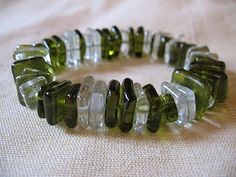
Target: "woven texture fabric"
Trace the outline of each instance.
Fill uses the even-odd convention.
[[[235,108],[236,98],[236,55],[235,51],[236,41],[236,1],[197,0],[193,1],[182,0],[178,1],[146,0],[124,1],[108,0],[94,1],[90,0],[84,1],[36,1],[26,0],[24,1],[0,1],[0,20],[1,24],[0,31],[0,92],[0,176],[197,176],[236,176],[236,112]],[[12,53],[16,45],[37,42],[45,37],[61,33],[67,29],[73,29],[77,28],[83,31],[88,27],[97,28],[108,27],[116,25],[122,28],[143,26],[153,31],[165,31],[177,35],[182,33],[186,35],[184,40],[208,45],[211,51],[218,53],[221,60],[225,61],[229,78],[229,97],[226,103],[218,105],[207,113],[203,120],[194,124],[192,128],[180,128],[172,124],[163,124],[157,134],[138,135],[132,132],[128,133],[122,133],[117,130],[106,132],[95,132],[87,130],[67,130],[63,124],[56,126],[49,126],[44,119],[38,118],[37,113],[22,106],[18,102],[15,85],[11,73]],[[127,60],[117,61],[79,70],[68,71],[60,77],[79,82],[85,75],[90,74],[97,79],[102,79],[107,82],[112,79],[123,80],[126,76],[142,84],[152,83],[160,94],[160,85],[162,81],[170,81],[171,73],[173,69],[161,63],[149,63],[147,58],[142,60]]]

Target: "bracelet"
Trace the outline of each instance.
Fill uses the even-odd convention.
[[[39,118],[45,118],[50,125],[55,125],[64,120],[65,124],[70,128],[79,127],[97,129],[104,127],[104,125],[110,128],[115,127],[117,124],[122,132],[129,132],[132,128],[137,132],[144,132],[145,128],[154,133],[158,130],[161,121],[170,122],[175,122],[181,126],[190,124],[195,120],[200,120],[207,109],[212,108],[215,104],[224,102],[227,98],[228,80],[225,70],[225,63],[218,60],[218,55],[215,53],[211,53],[208,47],[185,42],[181,40],[183,35],[174,38],[171,34],[161,32],[153,33],[140,27],[135,31],[132,27],[127,30],[120,30],[115,25],[110,29],[88,29],[83,35],[79,30],[67,31],[60,36],[54,35],[50,38],[43,39],[41,43],[29,45],[18,45],[13,54],[14,62],[12,65],[12,72],[21,105],[29,107],[31,109],[37,109]],[[107,86],[105,82],[101,80],[95,81],[92,76],[86,76],[81,83],[71,83],[71,81],[57,81],[55,75],[63,69],[75,67],[81,67],[104,61],[110,61],[119,57],[138,59],[145,55],[149,56],[150,60],[154,62],[158,60],[175,67],[172,76],[171,82],[163,82],[161,85],[161,95],[159,95],[153,85],[149,84],[142,87],[139,83],[135,83],[129,78],[125,78],[121,84],[116,80],[111,80]]]

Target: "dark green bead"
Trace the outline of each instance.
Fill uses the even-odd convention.
[[[114,57],[115,49],[115,38],[114,40],[113,36],[107,28],[103,28],[105,29],[102,29],[102,32],[106,39],[107,43],[106,49],[107,53],[107,59],[112,59],[110,58]]]
[[[80,49],[80,55],[81,61],[83,64],[84,60],[84,59],[86,51],[86,45],[85,40],[82,34],[79,30],[76,29],[75,32],[79,37],[80,41],[80,46],[79,51]]]
[[[77,84],[73,84],[69,90],[67,91],[65,99],[65,116],[64,121],[68,128],[74,128],[77,124],[77,96],[80,89],[81,85],[80,83],[75,83]]]
[[[208,61],[195,61],[190,64],[190,69],[194,69],[203,70],[213,71],[224,72],[225,70],[225,63],[222,61],[210,60]]]
[[[128,41],[129,47],[129,52],[128,52],[130,56],[133,56],[134,54],[135,38],[134,30],[131,26],[128,30],[128,39],[129,37]]]
[[[108,91],[106,99],[105,117],[105,125],[108,127],[115,127],[117,120],[118,106],[120,94],[120,85],[119,81],[115,80],[111,80],[108,86]]]
[[[119,127],[122,132],[128,132],[132,128],[134,112],[137,99],[135,94],[133,86],[133,82],[131,79],[127,78],[123,81],[120,91],[119,109],[118,112],[119,123]]]
[[[37,103],[38,101],[37,106],[37,112],[39,117],[41,118],[45,118],[46,116],[45,117],[44,103],[43,96],[46,90],[52,87],[53,86],[58,84],[60,82],[55,81],[50,83],[49,83],[42,86],[41,87],[41,88],[38,93],[38,98]]]
[[[169,122],[173,122],[177,120],[178,118],[178,113],[177,108],[175,102],[173,98],[170,94],[164,94],[166,95],[161,95],[160,98],[161,106],[163,115],[162,120],[167,120]]]
[[[97,33],[98,31],[101,37],[101,47],[102,59],[106,59],[110,60],[111,59],[111,55],[109,55],[110,43],[110,36],[107,35],[104,31],[105,30],[96,29]]]
[[[143,52],[144,36],[144,29],[142,26],[137,29],[137,33],[135,34],[134,45],[134,52],[136,57],[142,57]]]
[[[70,87],[71,83],[70,81],[64,81],[46,90],[43,96],[44,106],[45,114],[47,121],[50,125],[55,125],[63,119],[65,115],[65,99],[66,93]]]
[[[122,42],[122,38],[119,28],[117,26],[113,26],[111,29],[111,34],[113,39],[114,47],[114,57],[117,57],[119,54]]]
[[[196,119],[201,119],[208,107],[210,98],[211,98],[211,92],[212,88],[210,84],[205,80],[203,79],[198,75],[192,72],[184,70],[185,69],[177,69],[173,72],[172,77],[172,82],[175,83],[182,85],[189,88],[194,92],[196,100]]]
[[[209,82],[212,87],[212,95],[214,98],[216,103],[220,102],[224,102],[226,100],[228,93],[228,78],[226,74],[224,72],[210,71],[205,70],[191,69],[190,71],[197,73],[201,77],[205,79]]]
[[[159,128],[162,115],[161,107],[161,103],[160,98],[156,90],[153,86],[154,85],[149,84],[147,86],[146,84],[143,88],[148,100],[150,106],[149,111],[147,122],[147,129],[151,132],[155,133]]]
[[[66,63],[66,47],[64,43],[58,36],[54,35],[53,34],[52,38],[55,42],[56,41],[57,48],[58,60],[57,58],[59,66],[63,68],[65,67]]]

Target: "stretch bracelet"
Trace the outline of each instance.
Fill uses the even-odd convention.
[[[55,125],[64,120],[67,127],[72,128],[79,127],[84,128],[99,129],[105,126],[110,128],[118,126],[122,132],[127,132],[133,129],[138,132],[143,132],[146,128],[151,132],[156,132],[159,128],[160,122],[175,122],[181,126],[187,125],[195,120],[200,120],[203,116],[205,111],[217,104],[225,101],[227,97],[228,83],[228,79],[225,70],[225,63],[218,60],[218,54],[210,52],[208,46],[184,42],[181,35],[175,38],[171,34],[162,32],[154,33],[141,27],[136,30],[130,28],[127,30],[121,30],[114,26],[109,29],[105,28],[96,30],[89,28],[86,32],[82,33],[78,30],[68,31],[59,36],[54,35],[50,38],[43,39],[43,42],[30,45],[19,45],[14,52],[13,57],[15,61],[12,65],[12,71],[20,103],[32,109],[37,109],[39,118],[45,118],[50,125]],[[149,84],[142,87],[139,83],[135,83],[129,78],[125,78],[121,84],[116,80],[111,80],[107,86],[105,82],[101,80],[95,81],[92,76],[86,76],[81,83],[73,83],[70,81],[57,81],[55,76],[60,71],[67,68],[77,67],[81,67],[98,63],[105,61],[111,61],[120,58],[128,58],[139,59],[144,56],[148,56],[152,62],[159,61],[175,67],[172,76],[171,82],[163,82],[161,85],[161,94],[159,95],[153,85]]]

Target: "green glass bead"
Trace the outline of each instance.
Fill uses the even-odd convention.
[[[178,113],[177,108],[175,102],[173,98],[170,94],[164,94],[166,95],[161,95],[160,98],[162,113],[163,117],[162,115],[162,120],[167,120],[167,122],[173,122],[177,120],[178,118]]]
[[[115,127],[117,120],[118,106],[120,94],[120,85],[119,81],[115,80],[112,80],[109,82],[107,95],[106,100],[105,117],[105,125],[108,127]]]
[[[119,127],[122,132],[128,132],[132,128],[134,112],[137,99],[135,94],[133,86],[133,82],[131,79],[127,78],[123,81],[120,91],[119,107],[118,111]]]
[[[74,128],[77,124],[77,96],[80,89],[81,85],[80,83],[75,83],[77,84],[73,84],[69,90],[67,91],[65,99],[65,116],[64,121],[68,128]]]
[[[128,40],[129,48],[129,52],[128,52],[130,56],[133,56],[134,54],[135,37],[134,30],[131,26],[128,30]]]
[[[228,79],[227,75],[223,72],[213,71],[202,70],[194,69],[189,70],[196,73],[201,77],[205,79],[209,82],[212,87],[212,95],[214,98],[216,103],[223,102],[226,100],[228,93]]]
[[[60,82],[55,81],[53,82],[42,85],[38,93],[37,102],[37,112],[39,117],[41,118],[45,118],[46,116],[45,117],[44,103],[43,96],[46,90],[47,90],[53,86],[58,84]]]
[[[105,29],[102,29],[102,32],[106,39],[107,43],[106,49],[107,53],[108,59],[112,59],[110,58],[114,57],[115,49],[115,44],[114,42],[115,40],[110,32],[107,28],[103,28]]]
[[[58,59],[57,60],[60,67],[64,68],[66,64],[66,47],[64,43],[58,36],[54,35],[53,34],[52,39],[56,42],[57,48],[57,55]]]
[[[75,32],[79,37],[80,41],[79,47],[80,45],[79,51],[80,49],[80,55],[81,60],[82,64],[84,61],[86,50],[86,45],[85,40],[82,34],[79,30],[76,29]]]
[[[110,60],[111,58],[111,56],[109,54],[109,47],[110,43],[109,45],[110,36],[107,36],[104,31],[100,30],[101,29],[96,29],[97,33],[98,31],[101,37],[101,47],[102,59],[106,59]]]
[[[65,99],[66,93],[70,87],[71,83],[70,81],[64,81],[60,83],[56,85],[55,85],[50,88],[46,90],[43,96],[44,106],[45,114],[48,124],[52,125],[56,125],[58,123],[64,118],[65,114]]]
[[[208,106],[212,104],[211,95],[211,91],[212,89],[210,84],[206,81],[197,75],[192,72],[184,70],[185,69],[177,69],[173,72],[172,77],[172,82],[175,83],[182,85],[189,88],[194,92],[196,99],[196,119],[199,120],[204,114],[208,107]]]
[[[43,84],[48,83],[53,81],[53,78],[49,73],[35,72],[36,73],[24,74],[16,77],[16,86],[17,90],[18,98],[21,104],[30,108],[31,109],[35,109],[37,106],[37,95],[38,91]]]
[[[122,38],[121,33],[118,27],[117,26],[113,26],[111,29],[111,34],[113,39],[114,47],[114,57],[117,57],[119,54],[122,42]]]
[[[215,71],[224,72],[225,70],[225,63],[222,61],[212,60],[208,60],[210,61],[195,61],[190,64],[190,69],[206,70],[211,71]]]
[[[137,33],[135,34],[134,43],[134,52],[136,57],[142,57],[143,52],[144,36],[144,29],[142,26],[137,29]]]
[[[155,133],[159,128],[162,115],[161,107],[161,103],[160,98],[156,90],[153,86],[154,85],[148,84],[143,87],[144,90],[148,100],[150,106],[149,111],[147,122],[147,129],[151,132]]]

